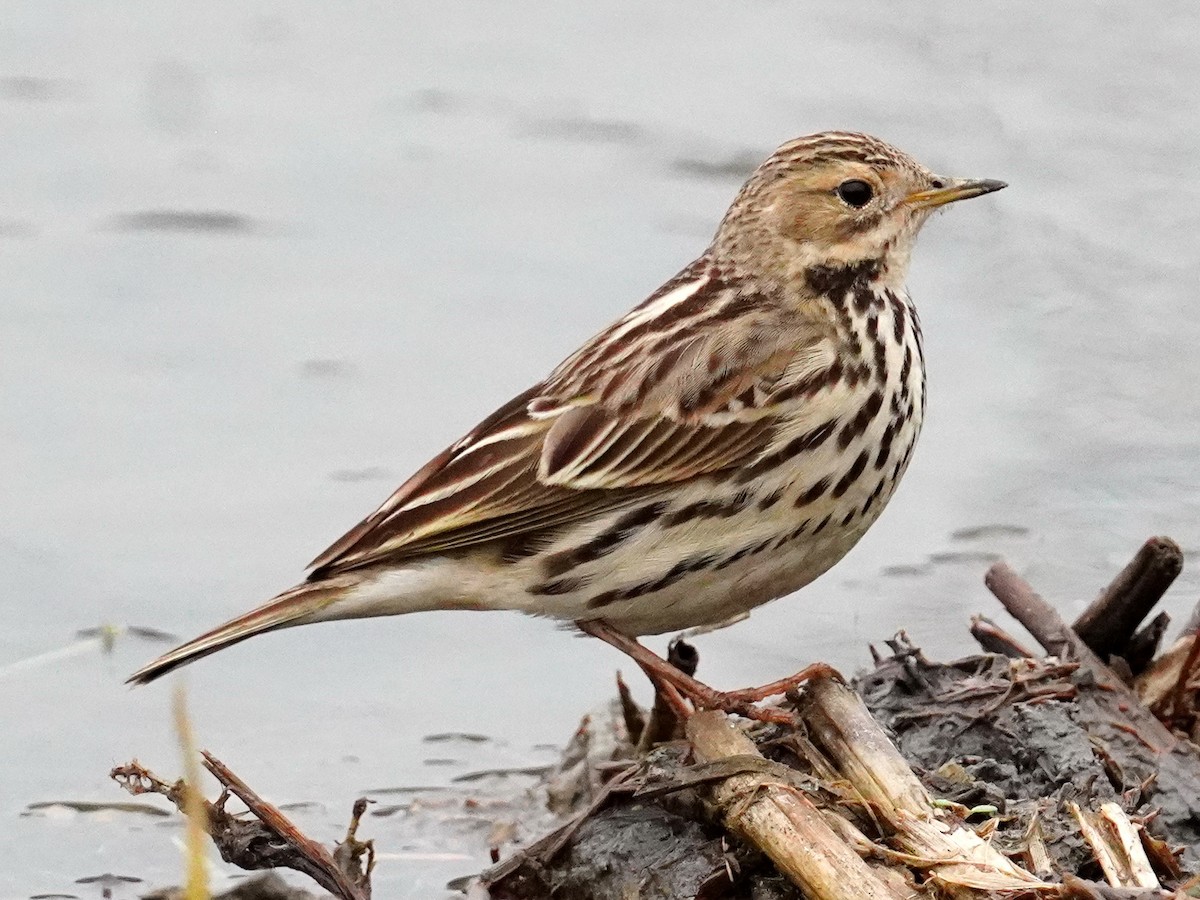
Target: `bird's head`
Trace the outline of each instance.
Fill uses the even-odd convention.
[[[777,149],[750,177],[722,222],[712,246],[717,256],[757,270],[760,275],[795,278],[814,267],[852,266],[873,260],[890,281],[903,282],[915,236],[933,211],[945,204],[995,191],[1007,186],[1001,181],[958,179],[934,174],[905,153],[870,135],[845,132],[826,132],[793,140]]]

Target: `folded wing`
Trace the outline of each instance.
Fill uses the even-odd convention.
[[[781,318],[788,313],[759,296],[750,298],[711,273],[700,260],[624,318],[591,340],[545,381],[512,400],[407,480],[386,502],[314,561],[310,579],[320,579],[341,571],[449,551],[562,527],[629,503],[673,483],[707,476],[752,462],[770,449],[781,412],[781,388],[811,379],[833,363],[832,335]]]

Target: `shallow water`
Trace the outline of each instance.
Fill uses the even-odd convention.
[[[835,571],[803,592],[699,643],[705,676],[716,684],[757,683],[818,657],[850,670],[867,662],[866,644],[905,626],[933,655],[967,653],[969,614],[997,611],[980,582],[990,558],[1003,554],[1069,613],[1079,610],[1151,533],[1171,534],[1189,550],[1189,566],[1167,605],[1180,618],[1198,597],[1198,322],[1200,10],[1185,1],[1097,13],[1094,3],[971,5],[931,1],[897,19],[894,4],[609,3],[388,4],[352,17],[327,3],[0,4],[0,273],[0,449],[6,474],[0,544],[5,629],[0,634],[0,841],[9,848],[0,899],[52,892],[99,897],[103,872],[169,883],[179,876],[175,820],[128,813],[26,808],[45,801],[125,801],[105,773],[134,755],[168,775],[179,769],[169,723],[169,685],[129,692],[121,679],[164,646],[123,636],[108,656],[74,633],[100,624],[149,626],[186,637],[294,582],[306,562],[430,456],[677,270],[701,249],[747,169],[785,138],[831,126],[874,131],[946,173],[1006,179],[1008,191],[953,209],[926,228],[909,281],[926,326],[931,416],[906,482],[879,524]],[[358,794],[386,786],[442,785],[469,769],[543,762],[587,708],[608,696],[619,660],[608,649],[513,614],[435,614],[290,631],[235,648],[186,672],[199,740],[277,803],[310,802],[296,816],[316,837],[337,837]],[[446,878],[481,866],[486,839],[470,824],[434,826],[407,814],[369,818],[364,829],[387,852],[375,879],[382,897],[436,897]],[[421,737],[446,730],[484,733],[493,741],[429,745]],[[119,883],[114,896],[132,896],[147,885]]]

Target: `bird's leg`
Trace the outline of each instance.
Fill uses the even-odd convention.
[[[819,675],[837,674],[832,668],[823,664],[810,665],[794,675],[760,687],[726,692],[717,691],[679,670],[632,638],[616,629],[604,620],[580,620],[576,623],[580,630],[604,641],[632,658],[663,693],[685,720],[689,712],[685,706],[680,710],[675,703],[685,697],[698,709],[717,709],[760,721],[789,724],[795,720],[784,710],[758,708],[755,703],[773,696],[781,695],[810,679]]]

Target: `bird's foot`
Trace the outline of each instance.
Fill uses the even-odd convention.
[[[813,664],[790,676],[758,687],[728,691],[718,691],[676,668],[667,661],[642,645],[635,639],[617,630],[603,620],[587,620],[576,623],[581,630],[604,641],[632,658],[652,681],[680,719],[684,722],[694,709],[715,709],[758,721],[781,724],[795,724],[794,716],[785,710],[758,706],[759,702],[775,696],[780,696],[817,676],[841,677],[832,667],[822,663]]]

